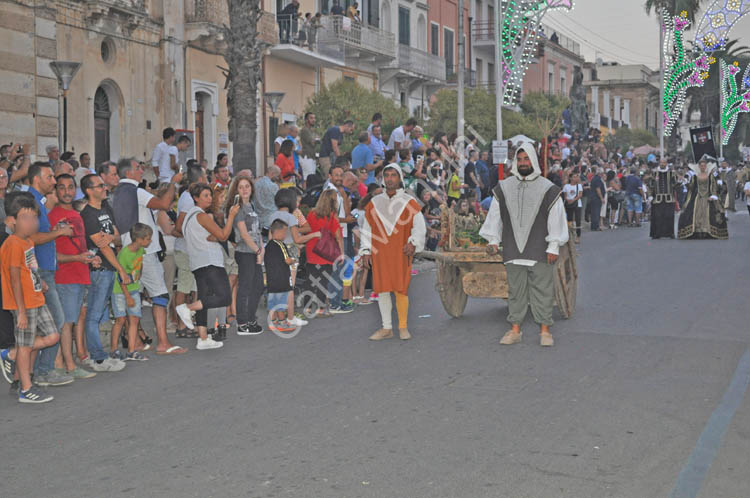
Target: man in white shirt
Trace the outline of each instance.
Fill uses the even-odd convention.
[[[523,144],[516,153],[509,178],[501,181],[493,191],[493,197],[487,217],[479,233],[488,243],[488,253],[495,254],[499,251],[498,245],[502,242],[502,257],[506,268],[509,291],[508,306],[508,320],[513,326],[503,337],[499,344],[508,345],[521,343],[521,327],[530,306],[535,321],[541,325],[540,345],[551,347],[554,343],[550,330],[554,300],[554,266],[558,258],[560,246],[568,242],[569,234],[559,187],[542,176],[535,149],[532,144]]]
[[[410,133],[417,125],[417,121],[413,118],[409,118],[404,125],[398,127],[393,130],[390,136],[387,146],[388,150],[395,150],[399,151],[404,148],[408,148],[411,149],[411,142]]]
[[[126,158],[119,161],[117,167],[120,181],[112,196],[112,205],[118,230],[120,230],[123,247],[131,243],[129,230],[136,221],[152,227],[154,236],[150,245],[146,248],[142,263],[141,282],[152,300],[152,312],[158,339],[157,354],[184,354],[186,350],[170,343],[166,332],[167,309],[169,302],[169,295],[164,276],[164,270],[157,254],[160,248],[155,216],[151,210],[167,211],[171,206],[174,199],[176,186],[182,180],[182,173],[178,173],[171,177],[173,181],[161,197],[156,197],[138,186],[142,180],[143,170],[134,158]],[[133,210],[137,204],[137,214]]]
[[[185,135],[176,140],[176,131],[172,128],[166,128],[163,132],[163,141],[158,144],[155,148],[152,155],[151,164],[155,174],[160,183],[167,183],[171,181],[175,173],[179,171],[179,165],[178,158],[179,152],[187,149],[192,144],[191,139]]]

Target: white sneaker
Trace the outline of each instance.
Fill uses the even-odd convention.
[[[175,310],[178,316],[188,329],[194,329],[194,326],[192,320],[191,312],[186,304],[181,304],[177,306]]]
[[[295,316],[293,319],[289,319],[288,322],[290,325],[297,326],[303,326],[308,325],[309,322],[306,320],[298,318],[300,317]]]
[[[123,370],[127,364],[124,361],[113,358],[106,358],[102,363],[98,363],[94,361],[87,365],[93,370],[97,372],[117,372]]]
[[[221,348],[223,346],[223,342],[215,341],[209,336],[206,340],[198,339],[196,347],[198,350],[204,350]]]

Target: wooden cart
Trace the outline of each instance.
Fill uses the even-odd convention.
[[[437,262],[437,277],[436,286],[446,313],[457,318],[462,315],[469,297],[494,298],[508,299],[507,274],[501,255],[487,255],[486,246],[474,244],[456,237],[455,228],[455,216],[452,210],[444,209],[441,216],[441,230],[444,249],[439,252],[424,252],[419,255]],[[571,233],[569,242],[560,249],[559,257],[555,267],[555,289],[556,303],[562,316],[567,319],[574,313],[576,305],[577,281],[578,276],[576,259],[575,234]]]

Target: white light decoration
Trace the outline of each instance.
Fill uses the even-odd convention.
[[[691,23],[687,18],[687,12],[683,11],[680,15],[673,18],[666,12],[662,12],[662,28],[664,32],[664,44],[662,48],[665,62],[664,71],[664,85],[662,97],[663,107],[663,133],[665,137],[671,135],[673,128],[683,109],[688,87],[702,87],[709,74],[709,66],[715,62],[715,58],[705,54],[694,56],[685,50],[683,35]]]
[[[499,30],[500,36],[497,49],[501,51],[501,60],[504,89],[503,100],[505,104],[513,105],[519,94],[526,71],[531,60],[536,53],[542,19],[547,12],[557,9],[565,9],[570,10],[574,7],[573,0],[508,0],[505,8],[501,26]]]
[[[732,134],[736,126],[739,114],[745,112],[750,112],[750,64],[748,65],[739,85],[737,82],[736,76],[740,71],[739,63],[735,61],[732,65],[728,64],[723,60],[720,61],[721,79],[721,141],[722,145],[728,145]]]
[[[695,44],[706,52],[710,53],[723,47],[729,39],[729,32],[746,13],[750,12],[750,0],[715,0],[706,9],[704,14],[699,23],[696,32]]]

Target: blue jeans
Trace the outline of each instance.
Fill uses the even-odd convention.
[[[41,278],[47,284],[48,289],[45,295],[46,304],[54,320],[57,331],[60,331],[64,323],[64,317],[63,308],[58,293],[54,278],[55,272],[50,270],[45,270],[39,269],[38,271]],[[35,373],[38,375],[44,375],[54,369],[54,364],[59,345],[59,343],[51,347],[40,350],[38,354],[35,366]]]
[[[85,322],[85,329],[87,345],[90,357],[93,361],[98,361],[106,359],[108,355],[104,350],[101,343],[99,325],[104,318],[107,317],[107,305],[112,293],[115,276],[115,271],[101,270],[99,271],[91,271],[90,275],[91,283],[88,296],[88,309]]]
[[[345,270],[345,263],[334,263],[332,267],[331,275],[328,281],[328,289],[329,303],[331,308],[336,308],[340,307],[342,303],[343,281],[343,273]]]
[[[58,284],[57,287],[59,297],[64,314],[64,323],[77,323],[82,308],[84,295],[88,286],[84,284]]]

